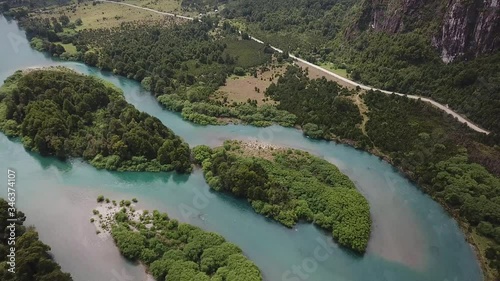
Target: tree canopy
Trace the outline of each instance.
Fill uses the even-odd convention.
[[[77,74],[66,69],[33,70],[26,73],[18,72],[9,78],[0,90],[0,104],[5,110],[0,118],[0,129],[8,135],[22,137],[23,145],[43,155],[53,155],[61,158],[74,157],[82,157],[98,168],[114,170],[138,170],[161,171],[175,170],[179,172],[191,171],[189,146],[156,118],[139,111],[127,103],[118,89],[95,78]]]
[[[371,222],[368,202],[356,189],[353,183],[334,166],[326,161],[297,150],[279,150],[274,153],[272,159],[266,159],[259,156],[251,156],[247,155],[249,148],[239,142],[228,142],[222,147],[213,150],[205,146],[196,147],[193,151],[195,160],[202,165],[207,183],[215,190],[229,193],[235,196],[248,199],[252,206],[257,212],[274,219],[288,227],[292,227],[300,220],[312,222],[332,232],[333,237],[342,245],[361,253],[365,251],[370,236]]]
[[[257,266],[243,255],[239,247],[227,241],[220,235],[212,232],[208,232],[192,225],[181,223],[168,217],[166,213],[143,211],[138,219],[128,219],[136,211],[125,206],[116,214],[111,223],[111,233],[122,255],[128,259],[135,261],[140,261],[145,264],[155,280],[162,281],[166,280],[171,281],[208,281],[212,280],[229,281],[262,281],[261,273]],[[125,215],[125,219],[118,219],[120,215]]]

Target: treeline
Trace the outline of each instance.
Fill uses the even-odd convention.
[[[326,161],[315,157],[307,153],[296,150],[270,150],[265,153],[273,154],[271,161],[261,157],[250,157],[247,153],[249,148],[242,148],[240,142],[226,142],[223,147],[212,149],[206,146],[198,146],[193,149],[195,161],[202,166],[207,183],[215,190],[229,193],[235,196],[248,199],[255,211],[266,216],[274,219],[286,226],[291,227],[301,220],[312,222],[325,229],[331,231],[334,238],[340,244],[357,252],[363,253],[366,249],[370,235],[371,222],[368,202],[356,189],[353,183],[334,166]]]
[[[492,269],[500,270],[500,149],[493,145],[496,141],[493,135],[488,136],[475,132],[447,115],[421,101],[369,91],[363,98],[371,111],[367,112],[369,119],[366,130],[374,145],[384,153],[393,164],[399,167],[435,199],[445,206],[448,211],[469,225],[466,234],[475,233],[489,238],[489,243],[481,243],[482,255],[488,259],[488,264]]]
[[[254,0],[239,0],[229,2],[221,12],[224,17],[231,19],[244,20],[246,27],[251,34],[276,46],[292,51],[294,54],[303,56],[304,58],[313,59],[315,54],[319,51],[328,53],[332,51],[330,48],[323,48],[329,41],[334,39],[338,35],[343,33],[344,19],[345,15],[356,1],[348,0],[323,0],[319,1],[309,0],[280,0],[276,1]]]
[[[207,232],[197,227],[170,219],[166,213],[161,213],[155,210],[151,213],[147,211],[142,212],[138,220],[136,218],[132,219],[132,214],[136,212],[131,208],[124,207],[114,216],[111,228],[111,233],[122,255],[128,259],[141,262],[147,266],[149,271],[157,281],[182,281],[186,280],[199,281],[261,281],[262,277],[260,271],[255,264],[246,258],[239,247],[225,240],[221,235],[211,232]]]
[[[281,76],[276,84],[271,84],[265,92],[265,95],[280,103],[276,108],[285,110],[297,116],[296,124],[301,126],[306,134],[312,137],[329,139],[333,137],[358,140],[363,138],[363,134],[357,125],[362,122],[359,110],[348,97],[354,93],[334,82],[326,80],[326,78],[316,79],[310,79],[306,70],[293,66],[289,66],[285,74]]]
[[[185,10],[192,11],[196,11],[202,13],[213,12],[219,8],[219,5],[224,5],[229,1],[227,0],[182,0],[181,3],[182,9]]]
[[[202,82],[211,87],[217,87],[224,84],[227,76],[232,71],[236,58],[224,52],[224,44],[210,37],[209,32],[214,24],[209,21],[204,21],[166,27],[162,25],[140,25],[135,23],[125,24],[119,28],[111,29],[86,30],[79,33],[77,39],[72,43],[84,53],[83,60],[86,64],[116,73],[141,82],[148,77],[150,91],[157,96],[170,93],[182,86],[190,86],[198,82]],[[91,45],[91,49],[86,47]]]
[[[60,158],[75,157],[82,157],[96,167],[113,170],[152,171],[170,171],[187,172],[191,170],[189,146],[156,118],[140,112],[127,103],[118,89],[95,78],[77,74],[67,69],[27,70],[28,73],[18,72],[6,80],[0,91],[0,108],[2,109],[0,119],[0,128],[7,136],[21,136],[24,146],[45,156],[52,155]]]
[[[50,253],[50,247],[39,240],[38,234],[33,227],[27,227],[23,225],[26,218],[24,214],[20,211],[16,212],[15,216],[18,220],[15,224],[15,229],[16,237],[15,244],[11,244],[13,240],[9,240],[10,234],[9,222],[8,219],[12,219],[9,209],[11,207],[7,201],[0,197],[0,279],[4,281],[23,281],[27,280],[38,281],[72,281],[70,274],[62,272],[60,267],[53,259]],[[8,262],[12,262],[9,257],[11,247],[15,247],[15,273],[8,271],[9,267]]]

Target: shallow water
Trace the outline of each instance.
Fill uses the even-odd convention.
[[[362,280],[431,280],[470,281],[481,280],[481,272],[473,252],[455,222],[437,204],[388,164],[365,152],[331,142],[310,140],[294,129],[276,126],[263,128],[240,125],[218,126],[198,126],[185,121],[177,114],[162,109],[153,97],[141,88],[139,83],[77,63],[56,61],[31,49],[22,32],[15,23],[0,17],[0,77],[2,81],[16,70],[31,66],[64,65],[82,73],[98,76],[115,84],[123,90],[127,100],[137,108],[157,117],[192,146],[201,144],[216,145],[227,139],[250,139],[302,149],[325,158],[336,165],[355,182],[357,187],[369,201],[373,223],[372,234],[367,253],[361,257],[339,248],[324,232],[309,224],[302,224],[293,229],[288,229],[255,213],[246,202],[210,191],[198,169],[192,175],[179,175],[171,173],[121,173],[98,170],[79,160],[63,162],[50,158],[44,158],[24,150],[21,144],[0,134],[0,171],[13,167],[17,172],[18,206],[28,215],[28,223],[36,226],[43,241],[51,246],[55,258],[65,271],[70,272],[76,281],[111,281],[146,280],[144,269],[121,258],[111,239],[98,237],[89,219],[98,194],[117,200],[135,197],[139,200],[138,208],[157,209],[168,212],[171,217],[200,226],[204,229],[218,232],[237,245],[261,268],[266,280],[296,281],[301,280],[325,281]],[[5,172],[0,172],[1,196],[5,196]]]

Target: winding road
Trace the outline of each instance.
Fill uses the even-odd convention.
[[[447,106],[439,103],[429,98],[424,97],[416,95],[410,95],[394,92],[388,91],[367,86],[348,79],[325,69],[319,66],[309,62],[305,60],[290,54],[290,57],[311,67],[321,71],[333,77],[338,80],[342,81],[351,85],[355,87],[360,87],[361,89],[368,90],[379,91],[386,94],[392,94],[400,96],[404,96],[411,99],[419,99],[430,104],[443,111],[451,115],[459,121],[459,122],[464,123],[470,128],[478,132],[486,134],[490,134],[490,131],[483,129],[477,125],[472,122],[468,120],[460,114],[454,111]],[[97,0],[95,1],[117,4],[145,10],[167,16],[171,16],[188,20],[195,20],[195,18],[160,11],[144,7],[137,6],[132,4],[107,0]],[[261,44],[264,44],[264,42],[254,37],[250,36],[251,39]],[[283,53],[283,50],[270,46],[271,48],[280,53]]]

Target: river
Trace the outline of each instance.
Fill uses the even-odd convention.
[[[122,89],[128,102],[140,110],[155,116],[189,143],[191,147],[199,144],[218,145],[226,139],[256,140],[305,150],[322,157],[336,165],[355,182],[357,187],[369,201],[373,225],[367,253],[361,257],[340,248],[333,242],[328,234],[309,224],[299,224],[293,229],[288,229],[255,213],[246,201],[210,191],[200,170],[196,170],[190,175],[180,175],[173,173],[123,173],[98,170],[78,159],[65,162],[27,152],[19,142],[0,134],[0,196],[6,196],[6,168],[14,168],[17,172],[17,204],[28,216],[27,224],[36,226],[43,241],[51,246],[54,257],[64,270],[71,273],[75,281],[117,281],[146,280],[144,269],[123,259],[109,237],[99,237],[89,220],[98,194],[117,200],[135,198],[139,199],[138,208],[157,209],[168,212],[171,217],[220,233],[228,240],[240,246],[246,255],[260,267],[266,280],[275,281],[296,281],[300,280],[323,281],[415,281],[426,280],[471,281],[482,280],[482,274],[473,251],[454,220],[436,203],[389,165],[371,154],[332,142],[310,140],[295,129],[276,126],[263,128],[241,125],[215,126],[199,126],[182,120],[179,114],[163,110],[153,97],[141,88],[139,83],[77,63],[57,61],[30,48],[23,31],[15,23],[0,16],[0,77],[2,81],[16,70],[28,67],[50,65],[63,65],[82,73],[97,76],[113,83]]]

